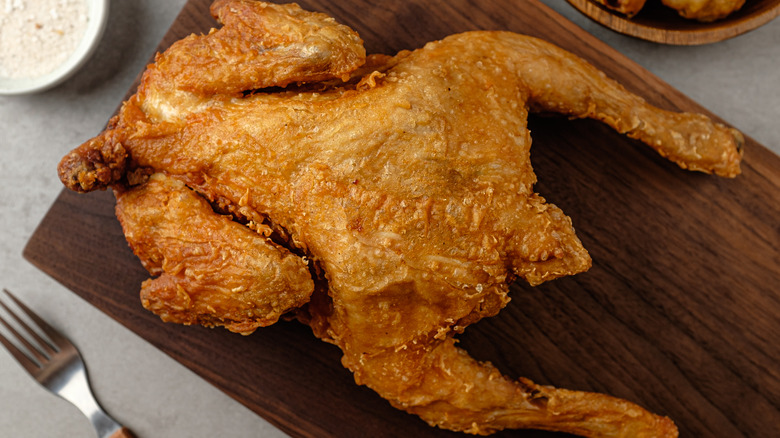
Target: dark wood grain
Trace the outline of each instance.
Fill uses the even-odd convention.
[[[491,361],[507,374],[567,388],[598,391],[629,399],[674,419],[685,436],[773,437],[780,422],[780,205],[780,158],[748,137],[742,175],[733,180],[682,171],[643,146],[591,121],[571,121],[558,117],[533,117],[529,122],[534,140],[532,160],[539,179],[537,191],[568,213],[595,263],[589,272],[532,288],[522,284],[512,285],[513,302],[497,316],[471,326],[462,337],[462,345],[478,359]],[[397,411],[367,388],[356,386],[350,373],[341,367],[339,350],[314,338],[307,326],[285,321],[245,337],[218,330],[164,324],[140,306],[137,290],[147,274],[129,250],[113,214],[114,196],[106,192],[79,195],[63,190],[27,245],[24,257],[64,285],[289,434],[298,437],[460,436],[429,427],[417,418]],[[390,53],[467,29],[506,29],[542,37],[584,57],[653,103],[669,109],[707,112],[676,90],[534,0],[491,0],[475,4],[460,0],[385,2],[301,0],[304,8],[328,12],[360,32],[370,52]],[[208,0],[190,0],[159,47],[163,49],[185,34],[207,31],[214,24],[207,12]],[[504,431],[500,437],[562,436],[534,431]]]
[[[677,45],[697,45],[714,43],[738,36],[762,26],[780,15],[780,0],[749,0],[738,10],[723,19],[710,22],[702,22],[681,17],[678,12],[664,5],[659,1],[648,1],[639,13],[630,18],[591,0],[568,0],[568,2],[586,16],[598,23],[617,32],[654,42]]]

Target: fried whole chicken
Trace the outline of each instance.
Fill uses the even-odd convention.
[[[101,134],[73,150],[60,162],[59,173],[65,186],[80,192],[112,187],[117,197],[116,211],[130,246],[154,277],[141,285],[142,304],[166,321],[217,326],[246,335],[288,313],[311,326],[315,335],[343,350],[343,365],[352,371],[357,382],[369,386],[396,407],[443,428],[483,435],[506,428],[539,428],[589,436],[676,437],[674,422],[631,403],[606,395],[560,389],[505,377],[491,364],[478,362],[456,346],[455,336],[472,323],[496,314],[508,303],[508,283],[518,278],[534,285],[587,270],[592,263],[565,214],[532,190],[536,179],[529,158],[531,139],[526,124],[528,111],[559,112],[571,117],[591,117],[642,141],[682,167],[732,177],[739,173],[742,135],[701,115],[669,112],[652,107],[579,58],[551,44],[515,33],[482,31],[453,35],[414,51],[366,56],[359,35],[325,15],[297,7],[244,0],[219,0],[210,9],[222,27],[205,35],[192,35],[172,45],[149,66],[138,89]]]

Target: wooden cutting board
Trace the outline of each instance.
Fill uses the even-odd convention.
[[[742,176],[732,180],[683,171],[643,146],[591,121],[570,121],[561,117],[534,117],[528,122],[533,136],[532,161],[538,175],[537,191],[568,213],[595,263],[589,272],[532,288],[520,283],[512,287],[513,302],[497,316],[468,328],[460,343],[478,359],[489,360],[510,376],[526,376],[540,383],[603,392],[628,399],[674,419],[685,436],[771,436],[780,422],[780,158],[748,138]],[[140,282],[148,276],[127,246],[113,212],[114,197],[108,192],[79,195],[64,190],[31,238],[24,257],[64,285],[289,434],[302,437],[413,437],[458,435],[429,427],[417,418],[397,411],[367,388],[358,386],[340,363],[340,351],[314,338],[309,329],[295,322],[282,322],[245,338],[225,331],[165,324],[141,308],[138,297]],[[450,0],[389,2],[304,0],[302,7],[327,12],[359,31],[369,52],[391,53],[462,31],[476,29],[506,29],[545,38],[587,59],[656,105],[673,110],[707,111],[652,75],[535,0],[494,0],[477,2]],[[190,0],[160,45],[160,50],[191,32],[204,32],[215,25],[207,12],[209,0]],[[554,436],[544,432],[504,431],[499,436]]]

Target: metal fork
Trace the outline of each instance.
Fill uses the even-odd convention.
[[[91,392],[84,363],[75,346],[66,338],[50,326],[7,290],[3,289],[5,293],[52,342],[42,338],[9,307],[0,299],[0,305],[17,323],[20,331],[26,332],[26,336],[21,335],[13,326],[0,316],[0,321],[16,339],[30,354],[26,353],[0,334],[0,342],[41,385],[78,407],[91,422],[99,438],[133,438],[132,434],[106,413],[99,405]]]

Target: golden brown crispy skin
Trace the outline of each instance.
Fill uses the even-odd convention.
[[[146,83],[162,90],[175,89],[212,95],[238,93],[251,89],[285,85],[303,81],[309,82],[344,76],[361,64],[365,57],[362,41],[354,31],[336,23],[333,18],[323,14],[307,12],[294,5],[259,5],[254,2],[218,0],[211,5],[211,14],[225,26],[205,38],[193,35],[179,41],[150,67],[150,77]],[[254,38],[244,38],[250,34]]]
[[[137,94],[124,105],[119,116],[112,119],[102,138],[96,138],[76,149],[61,161],[58,171],[66,186],[76,191],[85,192],[106,186],[120,179],[125,172],[126,152],[121,142],[128,136],[174,134],[187,114],[207,109],[213,105],[240,97],[244,91],[274,86],[285,86],[291,83],[320,81],[335,78],[345,78],[365,62],[365,50],[357,33],[324,14],[307,12],[294,5],[279,5],[250,1],[215,1],[210,8],[213,16],[226,25],[204,36],[191,35],[175,43],[163,54],[159,54],[144,74]]]
[[[681,16],[688,19],[694,19],[703,22],[710,22],[724,18],[741,8],[746,0],[662,0],[663,4],[678,11]],[[647,0],[593,0],[593,1],[627,16],[632,17],[641,11]]]
[[[593,436],[677,436],[674,424],[631,403],[604,395],[558,389],[505,378],[489,364],[479,363],[455,346],[454,336],[483,317],[495,315],[509,301],[507,284],[518,276],[533,285],[588,270],[591,260],[574,232],[570,218],[532,190],[536,180],[529,158],[531,140],[526,121],[529,110],[563,113],[573,117],[591,117],[644,142],[682,167],[732,177],[739,173],[742,135],[700,115],[671,113],[649,105],[582,60],[544,41],[507,32],[472,32],[451,36],[412,52],[364,57],[354,31],[299,8],[235,0],[216,2],[212,9],[225,26],[205,36],[192,36],[170,47],[144,75],[142,85],[104,132],[64,157],[59,169],[62,182],[78,192],[114,186],[119,198],[118,212],[131,245],[153,275],[158,275],[157,253],[170,258],[174,270],[143,286],[147,307],[169,319],[187,322],[242,324],[231,315],[245,312],[248,304],[230,291],[265,274],[245,273],[241,268],[258,263],[275,275],[289,272],[288,257],[264,240],[269,227],[295,251],[305,254],[329,288],[315,291],[298,315],[319,337],[342,348],[344,365],[354,372],[356,381],[372,388],[396,406],[443,428],[482,434],[505,428],[540,428]],[[238,248],[230,257],[230,270],[189,256],[192,246],[179,235],[198,231],[197,242],[230,248],[233,233],[255,232],[214,213],[199,196],[257,229],[257,254]],[[251,50],[228,83],[197,66],[221,69],[241,60],[241,47],[267,46],[292,34],[281,50],[263,50],[261,61]],[[267,309],[267,299],[303,282],[298,274],[285,284],[262,289],[257,309]],[[172,275],[187,283],[196,299],[182,301],[167,278]],[[269,313],[275,315],[312,293],[307,284]],[[158,199],[180,199],[188,198],[174,214],[155,206]],[[325,51],[333,57],[323,63],[338,66],[324,75],[321,67]],[[261,90],[261,87],[289,85],[286,90]],[[193,229],[180,225],[191,213]],[[164,173],[145,181],[150,172]]]
[[[283,313],[301,306],[308,301],[314,286],[306,263],[285,249],[270,242],[266,236],[214,212],[207,202],[180,182],[161,174],[155,174],[144,184],[126,191],[118,188],[116,212],[130,246],[148,271],[159,277],[144,282],[140,293],[143,306],[161,316],[162,320],[186,324],[222,325],[234,332],[249,334],[257,328],[275,323]],[[259,225],[254,228],[269,234],[271,230]]]
[[[366,357],[356,376],[357,381],[381,382],[374,389],[384,394],[397,394],[390,402],[397,407],[419,415],[430,424],[474,434],[485,435],[501,429],[522,427],[566,432],[586,436],[611,437],[677,437],[677,429],[669,418],[654,415],[632,403],[600,394],[573,391],[538,385],[524,378],[514,381],[507,378],[489,363],[478,363],[463,350],[454,346],[454,339],[449,337],[440,343],[411,345],[398,352],[386,352],[376,356]]]
[[[647,0],[592,0],[611,9],[631,17],[640,12]]]
[[[740,9],[746,0],[661,0],[665,5],[676,10],[683,17],[704,22],[709,22],[721,19]]]

